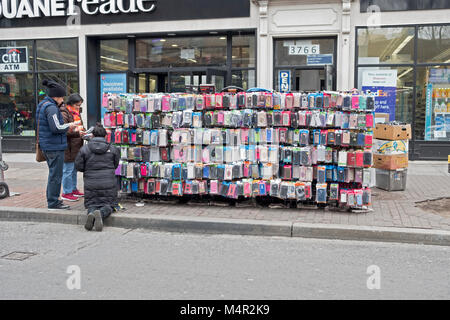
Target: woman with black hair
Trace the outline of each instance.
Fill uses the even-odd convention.
[[[80,121],[80,125],[68,130],[67,135],[67,148],[64,155],[63,173],[62,182],[63,193],[61,196],[62,199],[68,201],[77,201],[81,197],[85,195],[77,189],[77,171],[74,164],[75,159],[80,150],[83,145],[83,136],[85,131],[81,117],[81,106],[83,102],[83,98],[77,93],[75,93],[70,95],[66,103],[60,107],[60,111],[63,117],[65,123],[70,123],[76,121]]]

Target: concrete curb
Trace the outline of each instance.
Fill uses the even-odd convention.
[[[385,242],[392,242],[435,245],[450,246],[450,231],[431,229],[405,228],[387,227],[374,227],[354,226],[334,225],[316,224],[294,223],[292,236],[297,237],[350,240],[378,241]]]
[[[330,239],[366,241],[392,242],[450,246],[450,231],[439,230],[404,228],[351,226],[324,224],[311,224],[305,223],[240,219],[229,219],[198,217],[190,217],[159,215],[145,216],[127,213],[114,215],[104,222],[106,226],[133,229],[148,229],[157,231],[197,233],[272,236]],[[3,207],[0,206],[0,221],[17,221],[59,223],[79,225],[84,225],[87,214],[83,211],[55,211],[51,212],[46,209]]]

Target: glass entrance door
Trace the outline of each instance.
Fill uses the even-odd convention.
[[[332,74],[325,69],[327,68],[303,68],[299,69],[294,69],[294,86],[293,91],[317,91],[330,90],[332,86],[329,79]]]
[[[214,84],[215,86],[216,92],[220,92],[226,85],[225,86],[227,79],[227,71],[220,69],[216,69],[211,68],[207,69],[207,80],[208,84]]]
[[[138,81],[137,82],[137,92],[142,93],[147,93],[168,92],[168,73],[142,73],[137,76]]]

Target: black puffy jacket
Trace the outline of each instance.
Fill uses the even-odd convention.
[[[115,170],[119,164],[120,156],[119,150],[115,147],[110,145],[104,138],[98,137],[93,137],[88,144],[82,147],[75,160],[75,166],[77,170],[84,173],[84,191],[85,195],[84,202],[86,208],[97,206],[114,206],[118,203],[117,196],[118,189],[117,186],[117,180],[115,174]]]

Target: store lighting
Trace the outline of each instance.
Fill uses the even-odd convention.
[[[175,44],[170,45],[173,47],[177,47],[179,45]]]
[[[126,64],[127,64],[129,63],[121,60],[116,59],[103,56],[100,57],[100,58],[113,61],[116,62]]]
[[[74,64],[63,62],[47,59],[41,58],[39,58],[38,56],[37,60],[45,61],[47,62],[59,64],[62,64],[70,66],[77,68],[78,66],[75,64]]]
[[[400,75],[399,74],[398,79],[402,78],[404,76],[413,70],[413,68],[408,68],[407,70]]]
[[[218,39],[222,40],[226,40],[226,37],[221,37]]]
[[[158,41],[162,42],[166,42],[166,40],[165,39],[161,39]]]
[[[442,60],[446,58],[450,55],[450,48],[442,52],[430,60],[434,61],[438,61]],[[449,63],[450,59],[446,61],[445,62],[445,63]]]
[[[410,36],[407,36],[404,40],[396,49],[392,54],[393,55],[397,55],[408,43],[414,36],[412,35],[408,35]]]

